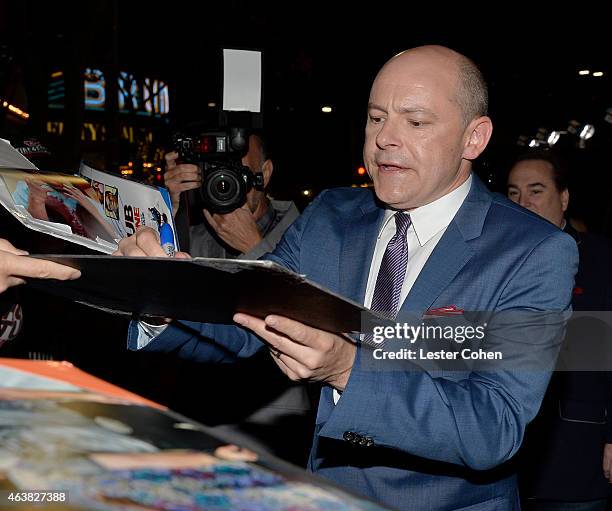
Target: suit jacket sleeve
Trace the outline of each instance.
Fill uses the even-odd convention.
[[[362,370],[357,359],[341,398],[319,435],[341,440],[347,430],[372,439],[375,444],[426,458],[463,465],[480,470],[492,468],[510,458],[521,445],[526,425],[537,413],[551,374],[548,370],[532,370],[526,371],[498,369],[488,372],[473,371],[464,379],[457,380],[434,375],[416,368],[412,371],[382,371]],[[498,303],[497,310],[565,311],[570,309],[571,293],[578,260],[576,245],[572,239],[559,231],[549,235],[534,248],[508,282]],[[560,327],[550,334],[550,338],[539,339],[538,343],[552,346],[559,343],[565,326],[561,323]],[[504,340],[519,345],[525,340],[520,328],[510,328],[506,334],[511,337]],[[365,348],[358,349],[358,358],[364,355]]]
[[[184,321],[174,321],[161,334],[144,347],[142,351],[171,352],[183,358],[201,362],[231,362],[239,358],[246,358],[253,355],[264,346],[263,342],[256,336],[243,328],[232,325],[215,324]],[[277,246],[273,254],[267,254],[265,258],[273,261],[293,271],[299,271],[300,247],[303,229],[325,194],[323,191],[289,228]],[[138,334],[136,323],[131,322],[128,333],[128,345],[135,346]]]

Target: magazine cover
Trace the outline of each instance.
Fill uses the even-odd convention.
[[[172,215],[172,209],[171,200],[167,189],[148,185],[125,179],[118,176],[97,170],[82,162],[80,169],[80,175],[85,178],[93,191],[108,222],[115,224],[122,238],[134,234],[138,227],[145,226],[156,228],[159,232],[163,224],[169,224],[174,235],[174,246],[178,247]]]
[[[0,139],[0,204],[24,225],[31,229],[82,245],[99,252],[110,254],[116,250],[119,240],[134,233],[139,226],[143,225],[162,230],[171,231],[174,238],[174,246],[178,249],[169,194],[165,188],[149,186],[94,169],[82,163],[81,176],[58,173],[49,173],[37,169],[6,141]]]

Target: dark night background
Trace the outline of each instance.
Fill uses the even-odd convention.
[[[59,166],[75,171],[82,156],[115,171],[131,160],[140,179],[144,160],[160,165],[162,152],[170,147],[171,132],[191,122],[214,117],[218,111],[207,104],[221,101],[221,48],[262,49],[264,124],[269,136],[275,168],[271,194],[280,199],[292,199],[305,206],[304,189],[316,193],[325,187],[365,183],[356,170],[360,166],[366,104],[371,83],[379,67],[399,50],[423,44],[445,44],[467,55],[480,65],[490,85],[490,113],[495,127],[492,142],[476,164],[476,171],[492,188],[503,191],[504,175],[515,153],[526,148],[516,145],[520,135],[532,139],[538,130],[565,130],[572,119],[595,126],[596,133],[579,149],[576,136],[564,135],[558,145],[571,164],[571,215],[583,219],[591,231],[612,234],[612,124],[603,120],[612,103],[610,41],[607,13],[589,6],[572,4],[565,13],[555,4],[466,5],[456,11],[434,4],[428,13],[402,3],[379,2],[357,7],[355,3],[313,2],[269,3],[232,0],[217,2],[147,2],[133,1],[45,2],[0,0],[0,99],[9,101],[31,114],[27,122],[20,121],[0,107],[0,137],[9,138],[25,134],[40,136],[54,151]],[[173,405],[168,356],[156,366],[153,358],[124,352],[125,325],[111,316],[55,301],[36,302],[36,298],[26,297],[45,318],[26,327],[39,344],[30,349],[47,351],[54,345],[54,358],[67,358],[89,371]],[[126,70],[137,76],[162,80],[170,86],[170,112],[164,119],[103,112],[83,110],[83,70],[88,67],[100,68],[109,76]],[[116,136],[80,142],[83,122],[96,123],[115,135],[126,125],[134,126],[138,133],[152,133],[152,139],[127,144]],[[47,108],[47,90],[52,72],[64,72],[66,93],[64,110]],[[47,133],[48,122],[64,122],[62,136]],[[604,72],[603,77],[578,76],[580,69]],[[332,114],[321,113],[323,105],[333,106]]]
[[[608,30],[604,10],[571,6],[566,13],[557,5],[518,4],[489,6],[490,14],[473,4],[468,11],[434,7],[427,11],[400,3],[358,8],[343,2],[276,3],[233,0],[221,2],[125,2],[111,1],[72,2],[0,1],[0,40],[13,61],[4,66],[0,92],[4,98],[15,89],[9,78],[21,77],[30,119],[20,130],[45,135],[47,120],[64,120],[63,137],[46,137],[64,164],[72,169],[83,155],[111,168],[139,159],[138,147],[114,142],[119,137],[108,137],[107,143],[79,143],[80,123],[87,120],[104,124],[110,132],[127,123],[154,132],[154,148],[168,149],[172,130],[198,120],[216,118],[217,110],[207,106],[210,101],[221,103],[222,47],[263,50],[264,121],[277,167],[272,192],[280,198],[301,199],[300,191],[364,182],[355,172],[361,163],[362,134],[369,88],[376,71],[390,56],[408,47],[429,43],[446,44],[470,56],[481,66],[490,85],[490,112],[495,124],[494,140],[476,166],[479,174],[498,188],[521,135],[532,138],[539,128],[564,130],[571,119],[595,125],[596,134],[581,151],[575,148],[576,137],[561,139],[572,168],[574,214],[584,217],[592,230],[609,232],[612,228],[607,207],[611,197],[608,146],[612,138],[612,125],[604,122],[605,110],[611,106]],[[84,67],[98,67],[110,75],[116,69],[165,81],[170,88],[170,111],[165,121],[83,111],[78,79]],[[62,112],[47,109],[47,89],[50,73],[62,69],[66,77],[66,108]],[[578,76],[578,70],[604,71],[604,77]],[[5,119],[0,128],[8,138],[13,130]],[[334,107],[331,115],[320,112],[323,104]]]

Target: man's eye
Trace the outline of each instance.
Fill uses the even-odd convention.
[[[533,190],[532,193],[532,195],[536,195],[541,193],[543,191],[539,190]]]
[[[420,127],[424,124],[423,123],[422,121],[418,121],[412,120],[414,121],[410,121],[410,124],[414,127]]]
[[[517,192],[515,191],[509,191],[508,194],[509,197],[513,197],[517,195]]]
[[[370,116],[369,118],[371,123],[376,124],[382,122],[382,117],[376,116]]]

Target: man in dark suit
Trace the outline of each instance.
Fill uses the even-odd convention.
[[[410,312],[420,318],[432,311],[488,311],[492,313],[559,313],[569,309],[578,254],[573,239],[548,223],[499,195],[491,194],[471,171],[472,162],[484,151],[493,130],[487,114],[487,88],[478,69],[469,59],[445,47],[427,46],[402,52],[384,65],[373,83],[368,106],[364,160],[374,183],[375,194],[365,189],[338,189],[322,192],[286,232],[275,251],[266,257],[342,295],[391,316]],[[495,370],[425,371],[411,363],[399,370],[388,367],[369,368],[374,353],[365,344],[273,314],[261,319],[238,313],[233,318],[241,327],[178,321],[159,328],[133,323],[128,340],[130,348],[171,352],[197,360],[225,361],[229,353],[245,358],[267,347],[281,370],[291,379],[323,382],[309,466],[312,471],[395,508],[436,510],[467,509],[471,511],[519,509],[515,478],[502,467],[519,449],[526,425],[536,414],[550,377],[550,370],[526,370],[532,350],[554,351],[564,324],[554,321],[546,329],[534,321],[530,337],[518,323],[488,325],[487,344],[503,343],[513,349],[513,366],[498,366]],[[118,255],[164,256],[153,231],[144,229],[120,243]],[[225,349],[201,341],[202,336],[216,339]]]
[[[526,464],[525,497],[533,497],[529,509],[542,510],[578,509],[583,510],[605,510],[611,480],[612,446],[612,372],[584,371],[557,371],[552,379],[541,412],[530,428],[525,456]],[[564,217],[569,203],[569,193],[565,168],[562,161],[550,151],[537,150],[523,154],[515,163],[508,176],[508,198],[547,219],[573,237],[578,247],[580,260],[572,301],[573,311],[612,311],[612,244],[603,237],[576,231]],[[568,342],[572,342],[575,333],[581,351],[597,348],[597,339],[585,339],[590,329],[581,321],[579,331],[569,328]]]

